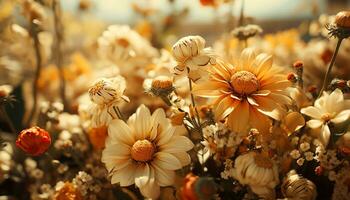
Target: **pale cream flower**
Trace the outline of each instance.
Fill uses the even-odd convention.
[[[311,181],[299,175],[294,171],[296,170],[293,170],[288,173],[286,177],[283,181],[281,188],[281,190],[284,196],[288,199],[313,200],[316,199],[317,194],[317,190],[315,184]]]
[[[97,80],[89,90],[89,94],[91,101],[95,104],[91,104],[90,109],[91,118],[91,122],[93,127],[98,127],[106,125],[113,119],[117,117],[116,110],[115,106],[119,105],[123,101],[129,102],[129,98],[123,95],[126,87],[125,79],[121,76],[117,76],[113,78],[104,78]]]
[[[179,74],[183,72],[188,68],[192,71],[196,70],[209,64],[214,64],[215,60],[214,56],[210,48],[205,48],[205,40],[200,36],[188,36],[182,38],[174,44],[172,48],[172,52],[174,57],[177,62],[177,66],[175,68],[175,73]]]
[[[290,156],[294,159],[298,159],[300,157],[300,153],[299,150],[295,149],[290,152]]]
[[[323,93],[322,97],[321,97],[315,101],[314,106],[311,106],[301,109],[301,113],[302,113],[313,118],[307,122],[308,126],[313,129],[321,128],[321,132],[319,138],[324,146],[327,146],[330,138],[331,133],[328,124],[330,123],[337,124],[342,123],[349,119],[350,115],[350,100],[344,100],[344,97],[342,91],[336,88],[330,95],[326,92]]]
[[[267,132],[271,122],[270,117],[276,120],[281,120],[285,112],[284,105],[289,105],[292,101],[286,94],[285,89],[289,87],[290,83],[283,72],[283,69],[272,65],[272,57],[266,54],[256,55],[252,49],[245,49],[242,53],[236,67],[218,60],[216,65],[207,70],[209,71],[209,80],[204,80],[199,84],[194,86],[193,93],[198,96],[210,98],[214,98],[214,110],[216,119],[220,120],[227,117],[227,121],[228,125],[233,131],[241,133],[247,133],[249,128],[256,128],[261,132]]]
[[[253,192],[257,194],[262,197],[270,196],[274,196],[274,189],[279,182],[278,169],[276,163],[271,160],[268,156],[262,153],[254,152],[250,152],[240,156],[236,158],[233,173],[233,177],[238,180],[241,184],[245,185],[249,185]]]
[[[141,57],[147,59],[155,57],[158,53],[156,49],[152,47],[150,43],[144,38],[135,31],[131,29],[126,25],[112,25],[107,28],[107,30],[103,32],[101,37],[98,40],[98,46],[99,54],[103,57],[108,59],[118,64],[125,64],[125,61],[130,61],[130,59],[136,59]]]
[[[193,143],[187,137],[178,135],[175,127],[171,125],[170,120],[166,118],[164,110],[158,109],[151,115],[149,109],[142,104],[133,115],[129,119],[127,123],[118,119],[112,120],[108,128],[108,132],[109,136],[106,140],[106,147],[102,154],[102,161],[105,165],[111,176],[111,180],[112,184],[118,183],[123,187],[134,184],[139,188],[143,195],[149,198],[158,198],[160,191],[160,186],[168,186],[174,183],[175,174],[174,170],[177,170],[190,163],[190,157],[186,152],[193,148]]]
[[[300,166],[302,166],[304,163],[305,159],[304,158],[300,158],[295,162]]]

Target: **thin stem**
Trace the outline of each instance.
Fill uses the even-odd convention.
[[[243,26],[244,22],[244,2],[245,4],[244,0],[241,0],[241,5],[240,16],[238,26]]]
[[[36,66],[35,77],[34,81],[32,85],[33,97],[33,106],[31,111],[26,121],[25,126],[29,126],[32,121],[37,108],[37,102],[38,90],[37,86],[39,81],[40,74],[42,66],[42,62],[40,50],[40,44],[38,36],[38,30],[36,29],[40,28],[34,23],[36,22],[31,22],[30,27],[31,34],[33,38],[34,43],[34,47],[36,59]]]
[[[3,116],[5,120],[9,126],[12,133],[16,134],[17,132],[17,131],[11,120],[8,115],[3,104],[2,106],[1,104],[0,108],[0,112]]]
[[[329,80],[328,80],[333,66],[335,62],[335,60],[337,56],[341,43],[342,42],[343,38],[338,38],[338,40],[335,51],[333,55],[330,63],[326,72],[323,83],[322,87],[319,93],[318,98],[322,95],[322,93],[325,89],[327,85]]]
[[[66,88],[66,85],[64,77],[63,66],[62,67],[63,61],[62,47],[63,35],[63,27],[61,21],[61,9],[59,0],[54,0],[52,5],[52,9],[54,14],[54,26],[56,38],[55,50],[56,60],[56,64],[59,70],[60,86],[60,94],[62,102],[64,106],[64,109],[67,110]]]
[[[189,76],[188,76],[188,80],[190,92],[191,99],[192,105],[194,109],[196,114],[197,120],[197,126],[201,129],[199,113],[196,107],[196,106],[193,93],[192,92],[192,82]],[[190,70],[188,67],[187,70],[187,71],[189,75]],[[195,121],[196,123],[196,120],[194,120]]]

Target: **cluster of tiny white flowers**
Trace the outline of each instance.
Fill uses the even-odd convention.
[[[233,148],[233,154],[240,143],[241,143],[242,139],[238,134],[235,134],[226,128],[224,124],[220,123],[216,123],[215,125],[210,125],[203,128],[203,133],[204,141],[202,142],[210,152],[211,154],[215,154],[216,153],[218,149],[231,148]]]
[[[12,156],[13,152],[12,147],[9,143],[5,143],[5,146],[1,149],[0,150],[0,182],[2,182],[2,180],[7,179],[12,166],[14,165],[14,163],[12,159]]]
[[[88,145],[86,136],[80,131],[76,132],[70,132],[66,130],[62,130],[64,131],[60,132],[58,137],[54,144],[54,147],[59,150],[63,150],[63,151],[67,156],[71,156],[70,155],[69,151],[65,151],[68,149],[73,149],[80,152],[84,152],[88,150],[89,146]]]
[[[97,185],[93,179],[93,177],[87,173],[83,171],[80,171],[72,181],[72,182],[81,193],[84,196],[89,199],[96,199],[96,195],[101,189],[101,188],[98,184]]]
[[[342,162],[343,161],[338,160],[336,150],[328,150],[326,151],[322,146],[318,146],[316,149],[316,151],[315,160],[319,161],[320,164],[323,168],[328,169],[333,169],[339,166]]]
[[[226,179],[230,179],[228,178],[232,177],[233,172],[234,170],[233,165],[233,161],[229,159],[226,159],[224,163],[225,169],[224,167],[224,171],[220,173],[221,178]]]
[[[31,193],[30,197],[31,199],[42,200],[49,200],[53,199],[54,195],[54,190],[51,186],[50,184],[31,184],[29,187],[30,195]]]
[[[24,162],[24,166],[25,170],[31,178],[37,179],[37,180],[42,178],[44,176],[44,172],[40,169],[38,168],[37,163],[36,161],[30,158],[27,158]]]
[[[348,165],[347,165],[341,169],[338,173],[335,179],[334,178],[335,184],[332,199],[348,199],[348,198],[350,195],[350,193],[349,188],[347,184],[350,179],[350,174],[349,172],[350,170]]]
[[[306,135],[300,136],[302,137],[295,136],[290,139],[290,144],[295,147],[293,148],[295,149],[291,150],[289,154],[292,159],[296,160],[296,163],[300,166],[302,166],[305,162],[306,161],[318,160],[317,152],[319,152],[322,145],[322,143],[317,139]]]

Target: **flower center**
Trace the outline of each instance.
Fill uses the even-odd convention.
[[[146,140],[139,140],[135,142],[131,149],[131,157],[136,161],[142,162],[146,162],[152,160],[154,154],[156,149],[155,148],[154,144],[149,141],[145,139]]]
[[[95,95],[102,90],[105,86],[105,81],[101,80],[102,81],[99,81],[92,86],[89,90],[88,93],[89,91],[90,95]]]
[[[239,71],[232,75],[231,80],[231,84],[235,92],[236,92],[243,95],[244,94],[250,94],[258,90],[259,86],[259,82],[257,78],[253,73],[246,71]]]
[[[273,164],[271,160],[267,156],[259,154],[256,154],[254,158],[255,160],[255,162],[258,167],[270,169],[273,167]]]
[[[120,38],[116,40],[116,43],[121,46],[125,48],[127,48],[130,44],[128,40],[124,38]]]
[[[321,118],[324,122],[327,122],[331,120],[332,119],[332,115],[328,113],[326,113],[322,115]]]

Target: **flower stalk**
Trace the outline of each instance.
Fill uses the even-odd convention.
[[[55,49],[56,61],[56,65],[58,68],[59,72],[60,86],[59,90],[61,99],[64,106],[64,110],[67,110],[67,106],[66,91],[66,85],[64,77],[64,73],[62,65],[63,63],[62,45],[63,37],[63,27],[61,21],[61,9],[59,0],[54,0],[52,5],[52,9],[54,14],[54,25],[56,40]]]
[[[35,113],[37,109],[38,88],[37,87],[39,80],[41,70],[42,66],[42,60],[40,50],[40,43],[38,35],[40,31],[40,28],[38,24],[40,22],[36,20],[32,20],[34,21],[31,21],[30,28],[31,35],[34,43],[34,47],[36,60],[36,69],[35,74],[34,81],[32,85],[33,96],[33,105],[29,115],[26,121],[25,126],[28,127],[32,121],[34,117]]]
[[[338,40],[335,50],[335,52],[334,52],[330,63],[327,69],[322,86],[318,96],[318,99],[322,94],[322,93],[325,89],[328,84],[329,80],[329,77],[336,58],[341,44],[343,40],[344,39],[339,37]]]

